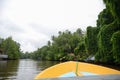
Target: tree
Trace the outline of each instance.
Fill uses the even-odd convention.
[[[8,55],[8,59],[19,59],[20,55],[20,44],[12,40],[12,37],[9,37],[3,41],[1,45],[5,53]]]
[[[67,30],[63,32],[59,31],[59,35],[57,36],[52,36],[52,41],[50,41],[52,42],[48,41],[48,45],[44,46],[36,51],[32,53],[36,54],[31,56],[35,56],[33,57],[37,59],[41,58],[41,60],[61,60],[59,61],[64,60],[70,60],[74,58],[73,56],[74,54],[74,50],[78,45],[81,41],[85,41],[83,39],[83,34],[81,29],[80,28],[75,31],[77,32],[72,33],[68,30]]]

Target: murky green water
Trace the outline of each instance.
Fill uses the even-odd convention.
[[[47,61],[36,61],[29,59],[23,59],[19,60],[18,61],[16,60],[4,61],[0,61],[0,80],[33,80],[35,76],[43,70],[47,68],[48,67],[49,67],[58,63],[59,62]]]

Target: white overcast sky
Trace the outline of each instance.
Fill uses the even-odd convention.
[[[27,51],[30,52],[35,50],[47,44],[47,41],[50,40],[52,35],[57,35],[58,31],[64,31],[68,29],[69,30],[73,32],[74,31],[78,28],[80,28],[85,31],[87,26],[96,26],[96,21],[98,17],[97,17],[100,11],[101,12],[105,7],[102,0],[0,0],[0,37],[2,38],[6,38],[10,36],[12,36],[13,40],[14,40],[21,44],[21,50],[25,52]]]

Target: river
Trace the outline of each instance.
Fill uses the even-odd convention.
[[[20,60],[12,60],[4,61],[0,61],[0,80],[33,80],[36,75],[48,67],[49,67],[58,63],[60,62],[50,61],[37,61],[30,59],[22,59]]]

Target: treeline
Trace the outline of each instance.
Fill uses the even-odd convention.
[[[30,54],[29,55],[30,58],[44,60],[83,60],[87,58],[87,57],[91,55],[95,56],[95,60],[96,62],[113,63],[120,64],[120,4],[119,6],[120,0],[103,0],[106,6],[106,10],[105,8],[98,16],[97,25],[97,27],[88,26],[85,34],[82,33],[81,29],[78,29],[76,32],[72,33],[71,32],[67,30],[63,32],[59,32],[59,35],[57,36],[52,36],[52,41],[48,41],[48,45],[44,46],[45,47],[40,48],[36,51],[35,51]]]
[[[85,47],[85,43],[84,38],[85,40],[85,35],[82,31],[81,29],[77,29],[75,33],[74,31],[73,33],[67,30],[63,32],[60,31],[58,36],[52,36],[52,41],[48,41],[48,44],[47,45],[42,47],[43,48],[40,48],[36,51],[35,51],[28,55],[24,54],[26,56],[34,59],[45,60],[57,60],[61,61],[66,60],[75,60],[75,59],[79,60],[83,60],[85,56],[86,57],[87,56],[85,50],[86,52]]]
[[[5,39],[0,38],[0,50],[1,54],[5,54],[8,55],[8,59],[10,59],[15,60],[20,58],[21,51],[20,50],[20,44],[13,40],[12,41],[12,37],[9,37]]]

